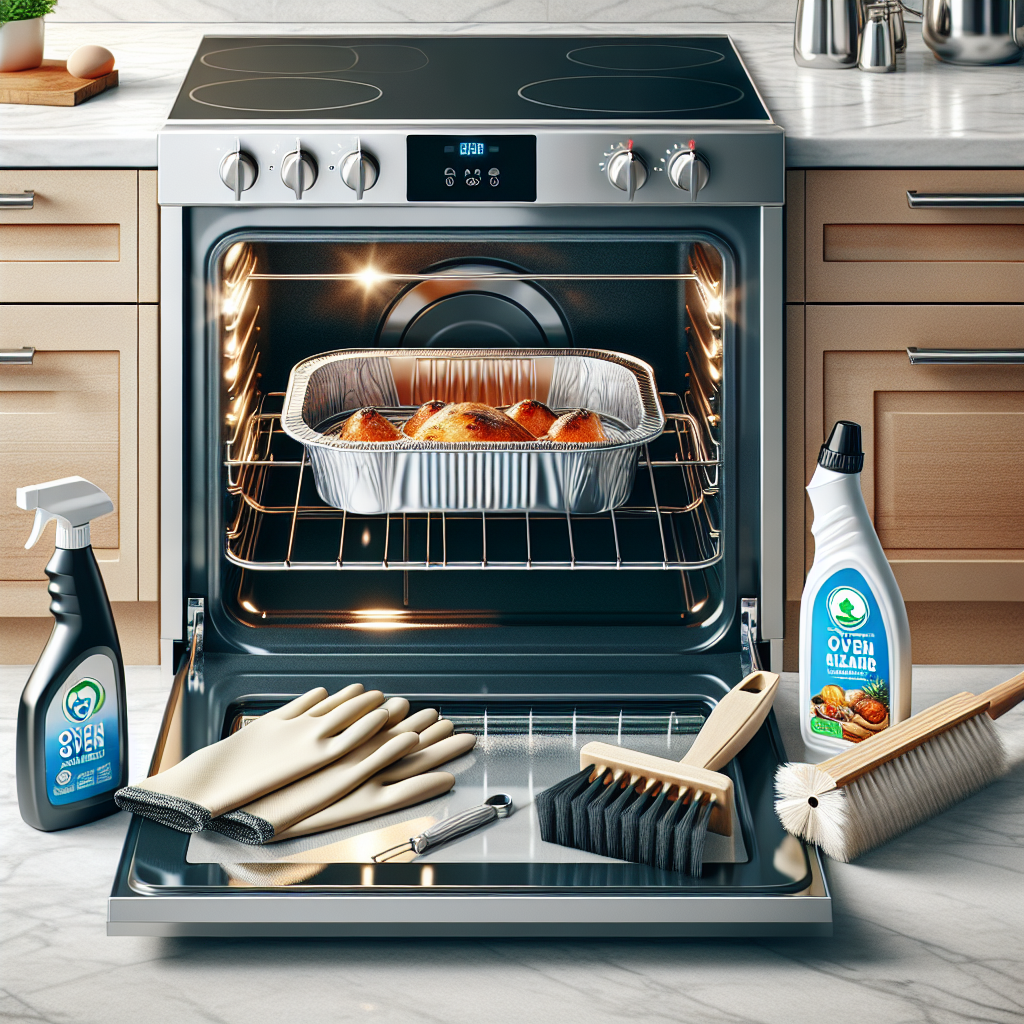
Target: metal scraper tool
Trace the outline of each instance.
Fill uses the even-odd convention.
[[[474,830],[492,821],[509,816],[513,809],[513,802],[508,794],[501,793],[490,797],[483,803],[432,825],[416,835],[371,857],[376,864],[411,854],[416,857],[443,843]]]

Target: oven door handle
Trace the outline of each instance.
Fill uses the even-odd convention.
[[[906,194],[909,207],[913,209],[935,209],[958,208],[985,209],[1000,209],[1024,207],[1024,194],[964,194],[948,193],[926,194],[908,190]]]
[[[1015,365],[1024,364],[1024,349],[1005,348],[1001,349],[949,349],[908,347],[906,351],[911,365],[925,364],[948,365]]]

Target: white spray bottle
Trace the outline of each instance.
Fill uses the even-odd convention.
[[[860,424],[839,420],[820,451],[817,467],[807,490],[814,513],[815,556],[803,590],[800,615],[800,730],[810,757],[826,757],[842,751],[911,716],[911,639],[905,604],[862,497],[860,475],[864,460]]]

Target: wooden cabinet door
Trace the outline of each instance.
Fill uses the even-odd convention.
[[[0,193],[35,192],[34,208],[0,210],[0,303],[137,302],[139,297],[138,234],[139,172],[134,170],[0,170]],[[146,291],[154,291],[148,280],[153,276],[147,271],[145,277]]]
[[[71,475],[83,475],[104,489],[114,502],[114,512],[92,524],[92,542],[111,601],[138,601],[138,453],[138,348],[139,314],[137,306],[0,306],[0,337],[4,348],[36,347],[32,365],[0,365],[0,617],[45,616],[49,602],[43,569],[53,550],[55,533],[52,523],[31,551],[23,548],[32,526],[32,515],[15,506],[15,488]]]
[[[805,480],[811,477],[822,440],[837,419],[850,419],[862,424],[866,454],[862,482],[865,500],[906,602],[1024,602],[1024,366],[910,365],[906,346],[960,348],[1020,348],[1024,337],[1024,306],[981,306],[807,306],[805,312]],[[808,532],[804,567],[813,559],[813,541]]]

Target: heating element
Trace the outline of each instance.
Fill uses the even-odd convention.
[[[533,796],[578,767],[579,746],[596,738],[679,758],[715,702],[761,657],[778,666],[782,634],[782,270],[783,141],[728,37],[213,37],[204,38],[159,141],[162,284],[162,652],[174,680],[152,767],[155,772],[310,687],[360,683],[441,711],[479,741],[459,764],[452,793],[385,818],[247,854],[221,837],[185,836],[149,821],[133,821],[110,901],[110,933],[180,935],[827,935],[831,901],[817,855],[784,834],[772,810],[772,775],[785,755],[773,716],[729,768],[736,792],[734,839],[712,842],[703,872],[694,878],[543,843],[536,828]],[[630,484],[585,512],[544,507],[533,498],[432,498],[444,489],[377,493],[378,511],[357,511],[344,492],[317,487],[310,446],[370,393],[359,389],[332,405],[327,422],[284,421],[294,367],[329,364],[328,352],[395,376],[372,404],[397,426],[427,399],[511,402],[549,394],[551,369],[561,359],[598,357],[649,368],[654,425],[615,471]],[[414,860],[373,864],[371,847],[402,828],[416,831],[507,790],[517,814]],[[636,428],[607,414],[612,446]]]

